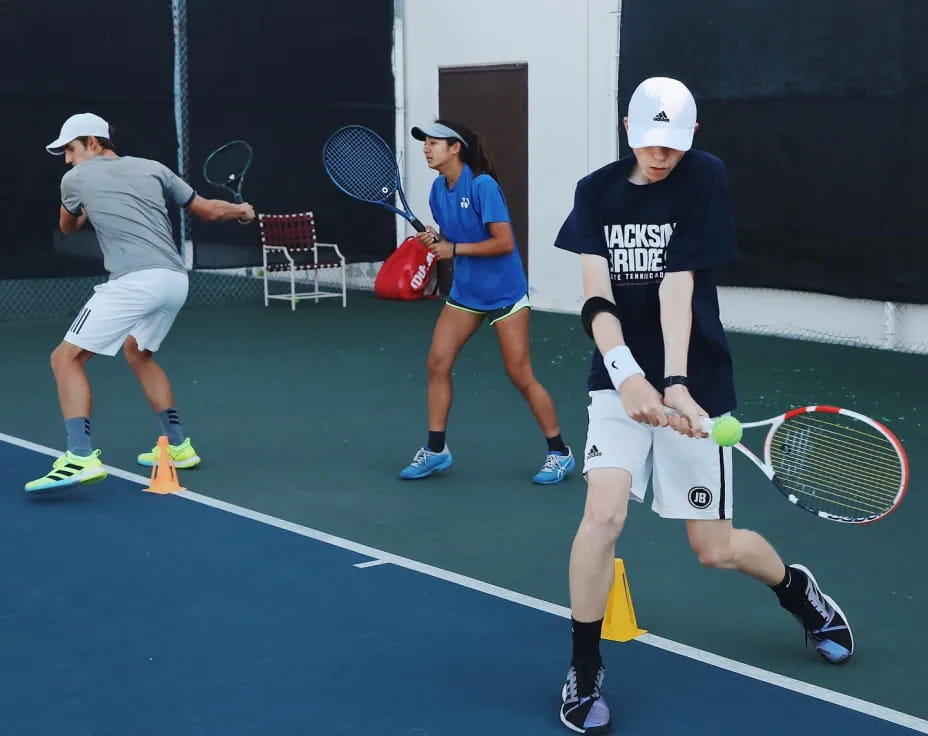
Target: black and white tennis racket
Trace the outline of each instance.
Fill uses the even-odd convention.
[[[353,198],[382,206],[405,218],[419,233],[427,230],[410,210],[401,185],[399,171],[393,150],[376,132],[360,125],[349,125],[341,128],[332,133],[323,146],[323,161],[325,169],[330,178],[339,189]],[[396,207],[391,204],[394,194],[398,194],[402,209]]]
[[[235,203],[240,203],[244,201],[241,191],[245,176],[251,165],[253,157],[252,147],[246,141],[237,140],[225,144],[211,153],[204,162],[203,175],[207,182],[227,190],[232,194]]]
[[[760,469],[767,477],[793,504],[822,518],[843,523],[870,523],[885,517],[899,506],[909,483],[909,466],[907,456],[901,442],[886,426],[862,414],[843,408],[813,405],[793,409],[781,415],[760,421],[742,423],[742,428],[769,427],[763,446],[763,460],[740,442],[734,446]],[[713,421],[706,419],[703,430],[711,433]]]

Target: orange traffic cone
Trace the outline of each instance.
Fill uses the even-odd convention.
[[[147,492],[161,494],[168,494],[186,489],[180,486],[176,468],[170,454],[168,436],[160,436],[158,442],[158,457],[152,469],[150,487],[143,490]]]

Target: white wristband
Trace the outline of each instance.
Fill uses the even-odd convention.
[[[644,375],[644,372],[635,360],[629,348],[623,344],[610,349],[603,357],[606,369],[615,388],[619,390],[621,384],[629,377],[637,374]]]

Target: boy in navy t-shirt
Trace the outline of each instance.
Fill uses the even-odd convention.
[[[595,342],[588,385],[591,398],[584,470],[588,483],[587,501],[570,559],[573,653],[559,717],[567,727],[578,733],[603,733],[610,727],[610,712],[602,698],[603,668],[598,645],[607,598],[612,583],[615,542],[624,525],[629,497],[642,502],[650,480],[653,488],[652,509],[664,518],[686,519],[689,540],[701,563],[713,568],[738,570],[772,587],[782,606],[796,616],[821,655],[829,662],[843,662],[853,653],[853,638],[841,609],[818,586],[810,571],[801,565],[786,566],[768,542],[757,533],[732,527],[731,448],[718,447],[701,429],[701,417],[725,415],[736,407],[731,357],[719,315],[715,270],[736,259],[736,237],[725,167],[717,157],[691,148],[696,124],[696,106],[690,91],[678,80],[660,77],[644,80],[632,95],[625,124],[633,154],[592,173],[577,184],[573,209],[557,235],[556,246],[580,254],[585,301],[582,313],[583,326]]]

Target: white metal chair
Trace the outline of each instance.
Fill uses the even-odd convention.
[[[270,299],[289,300],[294,311],[298,300],[313,298],[317,304],[320,298],[341,297],[343,308],[347,304],[345,270],[345,258],[336,244],[316,242],[313,212],[289,214],[258,214],[263,254],[264,303],[267,307]],[[327,269],[340,269],[340,290],[320,288],[319,273]],[[284,272],[289,274],[289,292],[270,294],[269,282],[279,280],[269,278],[269,273]],[[313,272],[312,282],[302,282],[299,289],[313,287],[313,291],[297,290],[296,274],[301,271]],[[324,249],[324,255],[320,258],[320,249]]]

